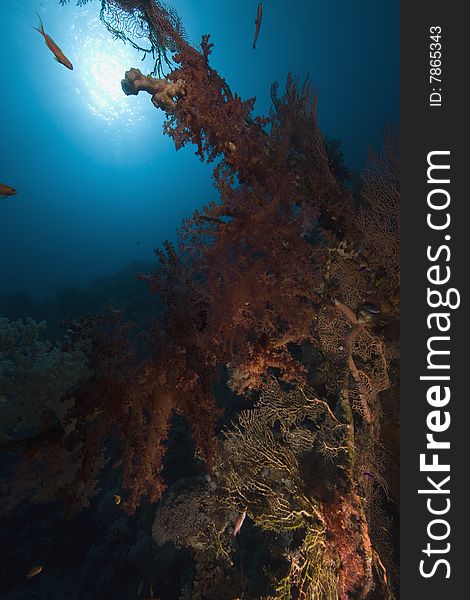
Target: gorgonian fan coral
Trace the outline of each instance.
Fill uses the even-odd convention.
[[[400,214],[399,147],[398,132],[390,130],[385,133],[382,151],[378,153],[371,151],[366,168],[363,175],[363,192],[364,206],[358,216],[356,221],[359,232],[368,262],[380,278],[379,285],[385,294],[392,293],[398,289],[400,269]]]
[[[183,40],[185,35],[182,23],[175,10],[160,0],[101,0],[100,19],[115,39],[119,39],[130,44],[135,49],[143,53],[143,57],[150,55],[155,60],[153,74],[162,74],[165,67],[170,67],[170,54],[176,50],[178,42]],[[81,7],[91,0],[77,0],[76,4]],[[67,4],[71,0],[59,0],[60,4]]]

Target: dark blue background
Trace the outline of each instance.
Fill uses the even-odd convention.
[[[152,107],[149,96],[125,97],[119,87],[125,70],[133,66],[151,70],[130,47],[113,40],[98,19],[100,3],[95,0],[85,7],[59,6],[58,0],[2,0],[0,7],[1,116],[2,138],[0,181],[18,189],[17,197],[0,200],[0,293],[11,294],[23,290],[37,298],[50,296],[66,285],[81,285],[126,266],[132,259],[152,260],[152,250],[167,238],[173,239],[182,218],[216,197],[211,180],[211,167],[198,162],[191,147],[176,153],[170,139],[162,135],[163,114]],[[210,33],[214,46],[212,63],[243,98],[257,96],[256,114],[266,114],[270,107],[269,90],[274,79],[283,84],[290,70],[303,79],[308,73],[319,89],[319,118],[323,132],[342,141],[347,164],[358,171],[363,165],[368,145],[379,145],[384,124],[399,119],[399,5],[397,1],[339,0],[324,2],[266,1],[257,50],[252,50],[257,1],[174,0],[172,4],[181,16],[191,41],[198,44],[202,33]],[[38,22],[35,12],[40,13],[47,31],[76,66],[72,72],[54,61],[41,36],[30,27]]]

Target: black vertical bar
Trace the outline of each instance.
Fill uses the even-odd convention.
[[[470,572],[468,542],[470,531],[470,505],[465,488],[470,480],[470,428],[469,415],[470,331],[467,299],[470,275],[470,241],[469,220],[470,190],[465,184],[470,172],[467,159],[470,155],[467,145],[470,131],[466,93],[469,76],[468,21],[464,16],[464,3],[431,0],[401,3],[401,229],[402,287],[401,348],[401,598],[435,600],[470,597],[466,580]],[[456,304],[460,294],[460,306],[454,309],[443,306],[432,308],[428,302],[428,288],[440,291],[443,296],[452,288],[450,304]],[[431,349],[450,350],[450,354],[431,355],[432,362],[441,368],[428,368],[428,340],[434,336],[447,336],[451,339],[431,340]],[[437,470],[450,465],[450,471],[424,471],[420,466],[420,454],[425,454],[424,463],[438,462]],[[433,440],[450,443],[450,449],[427,448],[427,434],[434,434]],[[447,212],[451,220],[448,228],[434,229],[426,222],[429,214],[433,226],[444,226]],[[428,177],[428,160],[451,168],[431,170]],[[439,323],[443,329],[450,323],[448,332],[438,331],[438,317],[428,317],[433,313],[442,313]],[[450,377],[449,381],[420,379],[422,377]],[[430,283],[429,278],[443,280],[451,274],[447,283]],[[450,401],[445,405],[445,385],[450,389]],[[450,198],[449,206],[441,210],[428,206],[445,205]],[[430,398],[434,406],[428,400],[428,389],[437,386]],[[439,304],[437,294],[433,294],[430,301]],[[438,269],[427,271],[438,264]],[[445,428],[449,416],[450,426]]]

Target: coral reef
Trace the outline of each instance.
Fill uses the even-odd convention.
[[[368,163],[363,176],[363,196],[366,204],[357,217],[356,223],[362,238],[364,253],[371,267],[381,278],[379,284],[386,293],[393,293],[398,289],[400,268],[400,202],[399,161],[399,143],[397,131],[390,130],[385,133],[382,151],[378,154],[374,152],[370,153]]]
[[[239,509],[243,508],[254,522],[263,529],[272,529],[279,532],[297,532],[296,538],[287,538],[285,553],[290,563],[288,575],[276,584],[276,598],[283,599],[298,597],[313,599],[328,598],[346,598],[355,593],[365,597],[371,586],[370,542],[365,521],[365,515],[355,481],[350,475],[354,460],[347,441],[349,424],[340,422],[332,412],[327,403],[313,396],[310,391],[298,388],[285,392],[277,381],[272,381],[265,388],[255,409],[241,414],[236,427],[228,432],[221,460],[221,471],[228,503]]]
[[[158,262],[154,272],[140,275],[160,302],[159,318],[142,334],[116,309],[70,321],[62,351],[46,351],[60,360],[86,357],[87,377],[57,380],[57,397],[67,401],[65,448],[69,449],[76,465],[62,490],[76,506],[96,487],[99,470],[111,454],[121,473],[123,510],[132,515],[145,499],[159,503],[152,533],[157,543],[189,549],[196,564],[192,587],[193,598],[240,597],[238,587],[208,590],[207,581],[235,582],[235,518],[248,516],[238,536],[251,527],[275,538],[286,569],[273,575],[263,594],[272,598],[339,599],[394,596],[393,551],[390,546],[389,501],[388,467],[394,459],[384,444],[384,411],[396,403],[399,293],[397,148],[392,134],[385,135],[383,154],[371,154],[363,179],[362,198],[358,212],[346,177],[328,154],[317,121],[317,93],[309,81],[300,84],[290,75],[282,96],[276,83],[271,90],[273,108],[267,118],[253,117],[254,99],[242,100],[209,64],[212,44],[205,35],[198,50],[186,42],[181,24],[174,12],[156,0],[103,0],[101,14],[111,32],[122,39],[146,36],[150,45],[144,52],[153,52],[158,78],[133,68],[126,72],[122,85],[125,94],[150,93],[154,106],[167,114],[164,129],[178,149],[191,143],[200,159],[215,164],[214,179],[219,198],[183,222],[177,243],[156,251]],[[186,418],[198,457],[204,462],[210,478],[174,485],[166,493],[162,469],[173,413]],[[215,393],[221,383],[252,404],[221,437],[218,423],[224,399]],[[172,52],[175,67],[164,78],[161,66]]]

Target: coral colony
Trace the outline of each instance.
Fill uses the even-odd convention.
[[[396,590],[396,560],[393,544],[392,508],[398,504],[397,464],[399,324],[399,222],[398,145],[395,133],[386,131],[382,152],[370,154],[359,195],[336,168],[317,123],[317,94],[309,80],[301,84],[289,75],[284,91],[272,85],[272,110],[266,118],[252,117],[254,99],[242,100],[210,65],[211,41],[204,35],[199,49],[189,44],[176,13],[156,0],[105,0],[100,14],[110,30],[122,39],[147,39],[155,61],[155,73],[146,76],[134,67],[127,71],[121,84],[125,94],[149,93],[154,106],[166,114],[164,129],[178,149],[191,144],[202,161],[214,163],[213,177],[219,198],[183,222],[177,244],[158,249],[156,270],[140,276],[161,306],[160,316],[144,333],[120,311],[112,309],[69,322],[65,341],[55,347],[38,342],[39,324],[1,320],[3,352],[15,367],[0,375],[26,399],[34,397],[27,378],[19,375],[29,354],[35,376],[58,383],[34,398],[41,420],[32,429],[4,510],[12,509],[24,496],[42,503],[45,494],[67,498],[70,515],[100,492],[100,472],[112,459],[122,474],[118,509],[133,515],[145,501],[157,503],[152,535],[155,542],[189,549],[196,568],[189,597],[291,599],[395,598]],[[184,417],[190,428],[197,458],[204,464],[205,475],[169,489],[162,472],[174,414]],[[248,570],[241,571],[237,548],[247,531],[255,531],[272,564],[263,590],[251,593]]]

